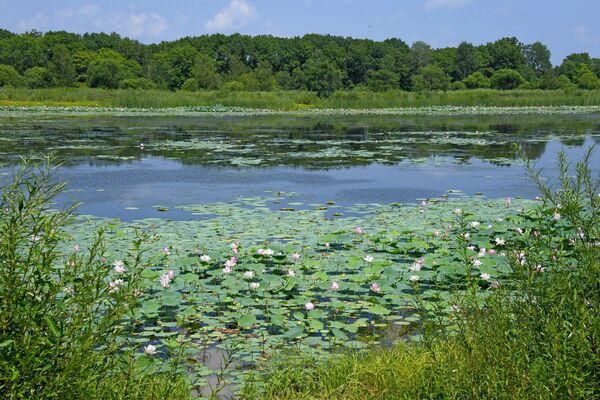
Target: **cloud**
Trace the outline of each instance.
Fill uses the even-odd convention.
[[[144,37],[158,37],[169,28],[169,24],[166,18],[154,12],[130,13],[119,13],[119,12],[97,19],[94,26],[103,31],[113,31],[128,37],[137,38]]]
[[[57,10],[49,14],[38,13],[33,16],[19,22],[18,25],[21,30],[29,30],[31,29],[44,30],[48,28],[63,28],[65,24],[72,22],[78,23],[80,19],[93,16],[101,9],[97,6],[92,4],[87,4],[77,8],[65,8]]]
[[[467,5],[473,1],[471,0],[429,0],[425,3],[424,8],[425,10],[429,11],[441,8],[445,8],[454,9],[463,7]]]
[[[39,30],[43,30],[47,25],[50,19],[48,16],[42,13],[38,13],[33,16],[24,20],[20,21],[18,24],[19,28],[24,31],[28,31],[34,29]]]
[[[573,28],[573,31],[578,41],[583,43],[590,44],[600,43],[600,35],[597,35],[590,31],[589,27],[585,25],[578,25]]]
[[[246,0],[231,0],[228,6],[220,11],[211,19],[204,24],[205,31],[210,32],[224,32],[242,28],[258,18],[258,14],[252,5],[248,4]]]

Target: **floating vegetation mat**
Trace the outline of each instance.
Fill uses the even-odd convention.
[[[451,314],[452,296],[460,296],[466,285],[466,268],[455,253],[456,213],[464,213],[468,226],[470,256],[475,267],[471,273],[485,295],[511,271],[503,246],[527,224],[520,212],[535,202],[526,200],[490,200],[481,196],[465,197],[456,190],[441,198],[425,200],[415,205],[358,204],[338,211],[351,217],[326,217],[334,202],[306,205],[290,202],[304,208],[276,208],[289,195],[273,192],[265,197],[239,199],[233,202],[184,206],[185,210],[209,218],[190,221],[170,221],[162,219],[146,219],[128,223],[79,215],[69,230],[75,244],[83,245],[96,227],[107,226],[111,257],[105,261],[108,268],[127,257],[128,242],[139,230],[149,234],[144,255],[143,289],[140,295],[141,306],[129,322],[136,346],[155,345],[160,353],[166,353],[176,337],[183,337],[200,355],[216,348],[235,349],[236,368],[231,372],[231,382],[239,382],[250,367],[283,349],[322,354],[331,354],[343,349],[389,344],[404,338],[419,336],[417,301],[433,304]],[[214,373],[204,362],[195,363],[197,375],[203,377]]]

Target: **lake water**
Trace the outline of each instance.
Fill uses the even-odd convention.
[[[586,148],[600,141],[600,115],[512,116],[303,116],[277,115],[273,116],[165,117],[138,117],[80,116],[0,117],[0,158],[4,182],[18,161],[18,155],[54,153],[63,163],[58,177],[67,181],[69,191],[60,198],[61,203],[75,200],[81,202],[78,213],[129,220],[151,217],[185,220],[198,217],[176,207],[181,205],[231,201],[236,198],[262,196],[267,191],[296,192],[291,204],[277,204],[276,207],[295,207],[295,201],[309,206],[334,200],[339,206],[363,203],[413,203],[423,198],[438,197],[450,190],[459,190],[469,195],[480,192],[489,197],[534,197],[538,192],[524,175],[513,145],[518,144],[544,171],[544,176],[555,177],[557,153],[564,148],[572,159],[580,157]],[[592,160],[593,169],[600,170],[600,158],[597,153]]]

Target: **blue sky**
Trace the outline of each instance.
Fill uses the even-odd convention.
[[[600,57],[600,0],[348,0],[146,0],[134,2],[111,0],[64,0],[40,1],[24,0],[16,1],[0,0],[0,27],[19,33],[33,29],[41,31],[64,30],[81,33],[89,31],[117,32],[146,43],[216,32],[224,33],[269,34],[280,36],[294,36],[309,33],[323,33],[380,40],[390,37],[398,37],[409,43],[422,39],[435,47],[455,46],[463,40],[478,44],[494,40],[504,36],[516,36],[524,43],[541,41],[549,46],[554,64],[559,63],[568,53],[587,51],[593,56]]]

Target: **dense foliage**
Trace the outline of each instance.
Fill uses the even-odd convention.
[[[571,88],[600,89],[600,58],[592,58],[586,53],[571,54],[557,67],[551,66],[549,49],[543,43],[523,44],[513,37],[477,46],[464,41],[455,48],[433,48],[420,40],[410,46],[396,38],[381,41],[312,34],[301,37],[281,38],[268,35],[250,36],[235,34],[228,36],[220,34],[187,37],[174,41],[148,45],[111,33],[88,33],[81,35],[62,31],[42,33],[34,31],[20,35],[0,29],[0,86],[24,86],[32,88],[76,86],[84,85],[103,88],[160,88],[174,90],[182,89],[192,91],[219,88],[236,91],[268,91],[274,89],[309,90],[325,97],[337,90],[364,87],[374,91],[385,91],[391,89],[414,90],[438,90],[493,87],[511,89],[518,87],[548,89]]]

